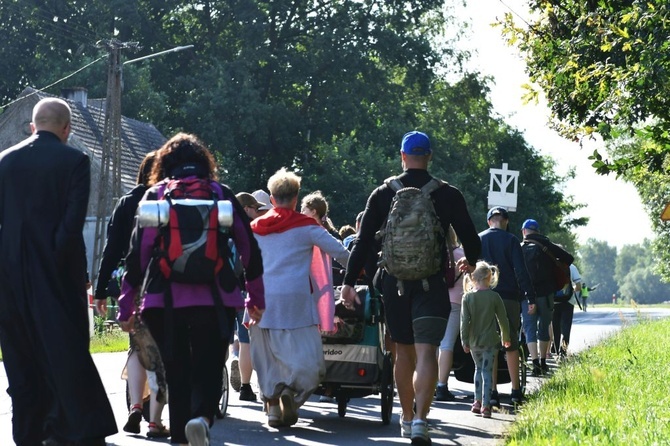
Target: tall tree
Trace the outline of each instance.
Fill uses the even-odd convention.
[[[555,125],[569,135],[587,135],[596,131],[606,138],[610,138],[612,128],[618,127],[632,131],[638,126],[644,126],[657,145],[644,151],[630,153],[609,163],[598,154],[593,155],[598,172],[614,171],[620,174],[635,165],[645,164],[655,170],[666,170],[665,160],[670,148],[670,110],[669,69],[670,27],[667,22],[670,6],[666,0],[632,1],[628,0],[598,1],[556,0],[529,0],[528,5],[532,19],[526,25],[517,25],[518,20],[511,14],[506,14],[504,31],[510,42],[517,45],[526,56],[527,69],[531,79],[545,92],[553,114]],[[531,90],[529,97],[537,94]]]
[[[611,298],[612,294],[619,294],[617,283],[614,276],[617,253],[617,248],[609,246],[607,242],[589,238],[587,242],[580,247],[579,252],[582,281],[588,286],[592,287],[598,284],[598,288],[589,295],[593,302],[607,302]]]

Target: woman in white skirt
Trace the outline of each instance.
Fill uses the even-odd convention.
[[[331,276],[331,256],[345,266],[350,252],[312,218],[296,211],[301,178],[283,168],[270,177],[267,185],[274,208],[252,222],[252,228],[262,253],[264,276],[266,309],[261,323],[250,328],[250,345],[252,361],[257,374],[263,401],[267,404],[268,423],[270,427],[291,426],[298,421],[297,409],[308,399],[326,374],[320,331],[333,331],[334,305],[333,286]]]

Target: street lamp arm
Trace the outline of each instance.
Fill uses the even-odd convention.
[[[122,64],[124,65],[160,56],[166,54],[180,51],[192,48],[195,46],[193,45],[188,45],[186,46],[181,46],[177,47],[167,50],[152,54],[138,58],[126,61]]]

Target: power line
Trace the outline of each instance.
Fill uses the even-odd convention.
[[[531,24],[523,17],[513,9],[509,6],[502,0],[499,0],[499,2],[513,14],[516,16],[526,24],[529,28],[533,28]]]
[[[88,64],[84,66],[72,73],[44,87],[36,90],[36,91],[27,95],[16,99],[0,107],[0,109],[4,109],[6,107],[26,98],[34,94],[36,94],[40,91],[43,91],[77,74],[92,65],[107,57],[108,56],[101,56],[101,57]]]

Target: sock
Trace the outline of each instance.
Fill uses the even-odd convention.
[[[247,384],[241,384],[241,389],[251,389],[250,383],[245,383]]]

